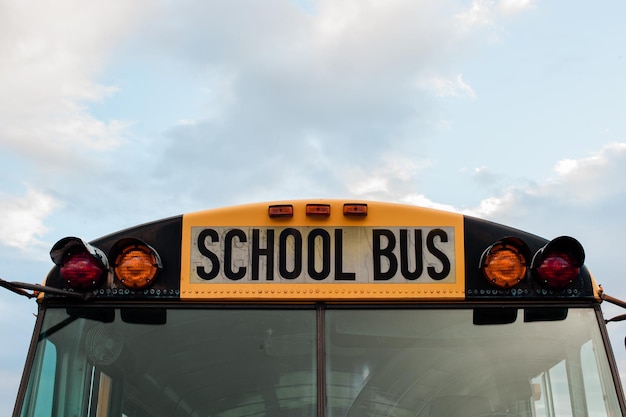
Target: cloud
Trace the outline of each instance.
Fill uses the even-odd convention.
[[[379,167],[371,171],[368,171],[361,168],[355,170],[346,176],[347,180],[346,187],[350,195],[364,199],[395,201],[404,200],[415,193],[420,172],[428,168],[431,163],[429,160],[424,160],[419,163],[413,160],[397,154],[388,154],[383,157],[384,163]]]
[[[471,86],[465,82],[460,74],[453,80],[447,79],[440,77],[432,77],[418,80],[417,85],[422,89],[432,92],[435,96],[443,98],[448,97],[464,97],[472,99],[476,99],[476,94]]]
[[[29,188],[23,197],[0,196],[0,243],[7,246],[17,248],[26,251],[48,247],[47,243],[38,240],[49,230],[44,224],[45,219],[59,206],[58,202],[51,196],[34,189]]]
[[[490,27],[494,27],[498,21],[504,18],[512,17],[535,7],[536,0],[473,0],[470,7],[458,13],[456,16],[467,28]]]
[[[426,159],[422,149],[432,125],[433,96],[474,98],[477,93],[453,66],[468,43],[476,42],[465,28],[458,27],[457,13],[469,6],[453,2],[443,6],[429,1],[359,2],[322,0],[303,10],[289,1],[252,2],[243,0],[224,2],[187,1],[182,9],[177,2],[115,2],[84,4],[76,0],[62,0],[55,9],[35,1],[32,8],[9,4],[11,17],[2,28],[13,42],[0,42],[7,66],[0,66],[0,88],[14,103],[0,122],[0,144],[26,162],[41,192],[52,196],[93,228],[133,220],[141,214],[148,218],[154,212],[186,210],[268,198],[353,195],[400,201],[410,195],[420,199],[419,181]],[[169,128],[143,120],[135,122],[99,117],[90,108],[96,103],[131,100],[123,86],[99,80],[111,57],[128,60],[115,66],[129,81],[154,75],[133,72],[176,64],[175,80],[165,71],[152,81],[167,93],[151,95],[152,106],[168,109],[169,101],[188,96],[199,105],[188,113],[176,113]],[[425,78],[429,90],[415,83]],[[77,196],[78,188],[90,192]]]
[[[471,29],[488,26],[493,26],[497,17],[496,11],[494,6],[495,2],[492,0],[474,0],[469,8],[457,14],[457,18],[466,28]]]
[[[95,81],[106,63],[112,49],[140,19],[143,2],[129,2],[119,1],[87,3],[76,0],[63,0],[52,3],[40,0],[2,2],[0,17],[0,96],[4,98],[0,103],[0,145],[29,160],[48,163],[56,159],[64,161],[69,148],[76,154],[81,151],[96,152],[117,147],[126,123],[116,120],[100,120],[90,113],[85,104],[104,100],[117,92],[118,88]]]
[[[557,162],[554,168],[556,176],[538,184],[530,184],[526,186],[512,187],[498,197],[494,197],[483,201],[476,213],[486,216],[503,216],[525,206],[532,201],[534,207],[537,201],[545,202],[549,208],[570,206],[579,208],[590,207],[602,207],[607,204],[621,203],[626,196],[626,183],[617,179],[626,178],[626,143],[612,143],[604,146],[597,152],[588,157],[577,159],[564,159]]]
[[[358,186],[346,184],[344,178],[354,172],[367,172],[370,188],[376,185],[371,173],[389,169],[386,158],[394,154],[418,162],[424,159],[422,150],[432,129],[438,104],[435,98],[476,98],[479,94],[454,66],[465,53],[468,44],[476,43],[473,32],[459,25],[458,13],[471,7],[459,2],[442,4],[426,1],[363,2],[321,0],[305,11],[290,2],[274,0],[262,3],[235,0],[231,2],[188,2],[185,10],[174,9],[176,3],[163,3],[158,18],[150,23],[148,32],[140,39],[137,60],[167,57],[185,66],[189,84],[208,105],[196,114],[178,117],[180,122],[152,140],[161,151],[153,169],[187,195],[207,201],[211,196],[258,195],[344,194],[353,191],[359,193],[364,185],[357,176]],[[182,186],[185,178],[192,178],[196,181]],[[247,172],[255,172],[252,182]],[[494,10],[497,4],[488,4],[489,9]]]
[[[455,16],[459,27],[464,31],[470,32],[483,30],[487,31],[488,40],[493,43],[502,43],[502,31],[501,22],[505,19],[514,17],[534,7],[535,0],[473,0],[469,7],[461,11]]]
[[[512,16],[517,14],[535,8],[536,0],[502,0],[498,3],[497,8],[500,13],[505,16]]]
[[[462,9],[465,5],[453,3],[445,6],[426,1],[365,2],[357,1],[318,1],[314,13],[306,13],[289,2],[271,1],[270,5],[237,0],[230,2],[189,2],[185,12],[174,13],[167,2],[161,12],[163,18],[152,23],[150,33],[145,38],[139,56],[166,56],[187,64],[198,83],[207,91],[220,91],[224,78],[230,81],[227,107],[230,113],[247,122],[260,118],[280,121],[282,127],[301,126],[323,130],[337,130],[369,120],[377,120],[388,125],[404,123],[429,110],[430,98],[424,91],[424,87],[442,97],[476,97],[476,93],[462,75],[450,75],[449,64],[464,55],[467,44],[475,41],[465,29],[461,30],[454,12]],[[203,120],[211,120],[210,111]],[[244,7],[249,13],[239,13]],[[216,73],[226,77],[214,77]]]
[[[561,196],[563,198],[578,204],[596,204],[607,199],[613,199],[617,195],[626,195],[626,184],[620,180],[626,176],[625,162],[626,158],[626,143],[612,143],[605,146],[597,153],[589,157],[580,159],[565,159],[558,162],[555,167],[555,171],[567,189],[575,188],[576,192]]]
[[[498,175],[493,172],[488,168],[484,166],[480,166],[482,167],[475,168],[472,173],[474,180],[481,184],[489,186],[497,183],[500,179]]]

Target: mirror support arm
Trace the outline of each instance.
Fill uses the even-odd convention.
[[[10,282],[0,278],[0,287],[3,287],[17,294],[31,298],[36,298],[39,293],[46,293],[75,298],[79,298],[84,300],[88,298],[88,294],[80,293],[37,284],[32,284],[20,282]],[[30,290],[34,291],[33,294],[24,290]]]

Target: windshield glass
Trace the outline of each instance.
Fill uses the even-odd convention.
[[[320,308],[314,309],[47,309],[21,416],[94,416],[161,417],[170,416],[257,417],[312,417],[316,416],[341,417],[391,416],[404,417],[468,417],[509,415],[527,417],[578,416],[621,416],[594,309],[520,309],[358,309]]]

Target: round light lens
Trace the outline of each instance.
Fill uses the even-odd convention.
[[[541,263],[537,269],[537,273],[542,282],[553,288],[563,288],[571,284],[578,274],[579,270],[570,254],[566,252],[553,252],[544,257]]]
[[[482,269],[484,274],[491,283],[502,288],[509,288],[515,286],[525,277],[527,268],[525,259],[521,252],[515,246],[499,243],[491,247],[485,258]]]
[[[116,258],[114,267],[116,276],[126,287],[136,289],[143,288],[151,284],[159,269],[159,265],[155,255],[149,247],[142,245],[133,245],[123,249]]]
[[[99,281],[103,275],[105,268],[99,260],[88,253],[84,252],[69,254],[63,261],[60,272],[62,277],[71,287],[79,289],[86,289],[95,286]]]

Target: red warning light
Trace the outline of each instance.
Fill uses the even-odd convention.
[[[64,260],[60,270],[61,276],[71,287],[79,289],[87,289],[96,285],[104,274],[105,268],[101,261],[87,252],[78,252],[80,253],[69,254]]]
[[[554,252],[544,256],[543,260],[536,270],[539,277],[544,283],[551,287],[558,288],[562,288],[566,287],[573,282],[579,272],[579,267],[576,266],[571,255],[565,252]]]
[[[544,284],[550,287],[559,289],[567,287],[574,282],[580,271],[580,269],[584,262],[585,254],[581,244],[576,239],[566,236],[562,236],[554,239],[537,251],[532,261],[532,269],[539,280]]]
[[[60,267],[60,277],[71,287],[77,289],[88,289],[96,286],[108,270],[108,260],[105,254],[98,248],[93,246],[79,238],[73,237],[66,237],[57,242],[50,251],[50,255],[53,262]]]

